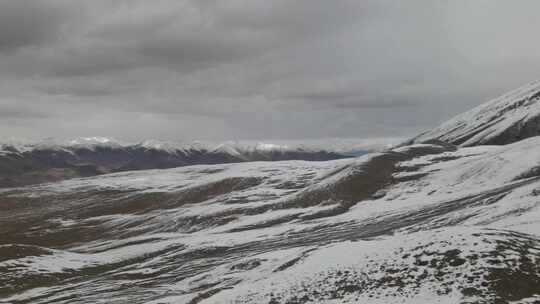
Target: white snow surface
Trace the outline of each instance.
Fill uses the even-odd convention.
[[[401,142],[403,138],[338,138],[316,139],[284,140],[253,141],[247,140],[227,141],[223,142],[201,141],[184,142],[180,141],[166,141],[150,139],[139,142],[131,142],[121,141],[113,138],[96,136],[97,137],[83,137],[66,140],[47,139],[38,141],[8,138],[0,139],[0,155],[14,152],[7,151],[7,147],[14,148],[18,153],[22,153],[40,149],[70,151],[83,148],[93,150],[99,147],[104,148],[119,149],[133,147],[138,147],[163,151],[173,154],[180,153],[186,154],[199,151],[224,152],[233,155],[240,155],[244,153],[263,152],[283,152],[298,151],[315,152],[322,151],[349,154],[364,151],[378,151],[387,149]]]
[[[343,199],[333,192],[343,183],[360,176],[384,153],[369,154],[358,158],[323,162],[287,161],[194,166],[171,169],[126,172],[7,190],[0,194],[9,199],[36,199],[42,218],[50,217],[45,226],[32,227],[42,239],[53,234],[82,228],[98,235],[60,247],[42,248],[47,254],[23,256],[0,261],[0,269],[11,282],[50,276],[68,278],[47,286],[30,286],[1,299],[0,303],[98,303],[107,299],[107,303],[460,303],[494,303],[498,296],[490,287],[487,274],[504,272],[513,273],[524,267],[524,260],[540,264],[540,153],[540,137],[533,137],[510,145],[473,147],[422,156],[412,156],[396,163],[394,171],[376,193],[343,209]],[[432,144],[400,148],[388,153],[405,155],[418,148],[433,148]],[[525,294],[519,303],[536,303],[537,295]]]
[[[478,106],[472,110],[456,116],[436,128],[422,134],[413,140],[418,143],[429,140],[436,139],[465,146],[479,145],[488,143],[511,128],[520,128],[530,122],[538,120],[540,115],[540,81],[535,81]]]

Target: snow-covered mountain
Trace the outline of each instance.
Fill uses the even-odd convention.
[[[535,81],[479,106],[467,112],[457,116],[439,126],[416,137],[413,142],[417,143],[435,139],[462,146],[489,145],[501,145],[515,142],[533,136],[540,135],[540,81]]]
[[[244,162],[122,172],[16,188],[0,190],[0,303],[149,303],[153,304],[266,303],[270,304],[345,303],[457,303],[540,303],[540,136],[533,136],[498,145],[480,145],[485,142],[453,142],[453,136],[424,136],[419,142],[353,158],[323,161]],[[472,139],[482,130],[496,128],[488,134],[500,134],[508,124],[495,124],[486,117],[485,126],[465,127],[476,135],[457,137]],[[517,108],[500,112],[506,121],[513,122],[524,113]],[[482,117],[479,109],[495,109],[493,102],[462,117]],[[518,105],[531,110],[529,102]],[[224,145],[219,151],[230,151]]]
[[[81,137],[76,139],[62,140],[47,139],[39,141],[16,139],[0,139],[0,153],[21,153],[39,150],[74,151],[78,149],[94,150],[99,149],[112,149],[141,148],[176,154],[187,154],[197,151],[225,151],[233,155],[258,151],[263,152],[275,151],[280,152],[292,152],[296,151],[315,152],[325,151],[347,155],[384,150],[393,146],[400,142],[401,138],[335,138],[292,140],[251,141],[247,140],[218,142],[204,141],[180,142],[153,140],[146,140],[139,142],[126,142],[106,137]]]
[[[124,172],[83,179],[73,179],[56,183],[5,190],[0,196],[1,215],[0,220],[0,299],[5,303],[95,303],[105,298],[110,303],[312,303],[536,303],[540,290],[540,203],[539,154],[530,152],[540,147],[540,137],[505,146],[488,146],[456,149],[443,145],[416,145],[357,158],[319,162],[291,161],[188,166],[174,169]]]
[[[204,142],[178,143],[152,140],[148,140],[137,143],[127,143],[104,137],[90,137],[63,141],[46,140],[37,142],[14,140],[5,140],[0,145],[0,187],[31,184],[120,171],[170,168],[189,165],[229,163],[251,161],[304,160],[315,161],[337,159],[358,156],[377,149],[382,149],[399,140],[393,139],[333,139],[327,140],[256,142],[243,141],[218,143]]]

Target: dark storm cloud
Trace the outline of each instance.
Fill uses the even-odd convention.
[[[36,87],[36,89],[46,94],[51,95],[66,95],[78,97],[89,97],[112,96],[121,94],[133,89],[135,88],[113,87],[106,85],[91,85],[87,83],[71,83],[68,85],[64,84],[58,85],[52,85],[46,86]]]
[[[37,0],[0,0],[0,51],[4,52],[13,51],[18,48],[29,46],[36,46],[49,41],[59,39],[62,30],[66,20],[70,18],[70,7],[63,5],[57,1]]]
[[[28,109],[19,109],[1,108],[0,106],[0,119],[26,119],[43,118],[48,116],[42,113],[35,113]]]
[[[40,136],[112,135],[117,137],[208,138],[366,136],[395,136],[410,135],[487,99],[540,76],[540,45],[534,37],[534,29],[540,26],[536,13],[540,6],[536,1],[441,1],[263,0],[0,0],[0,114],[4,136],[34,136],[39,125]]]
[[[78,40],[65,45],[63,50],[64,56],[53,59],[52,73],[57,76],[64,77],[99,74],[117,70],[132,69],[153,66],[171,69],[184,73],[259,56],[281,47],[289,47],[307,40],[322,37],[331,33],[362,15],[350,0],[342,0],[332,4],[327,1],[230,1],[154,1],[150,3],[136,0],[128,5],[113,1],[113,13],[109,15],[105,14],[97,24],[91,24]],[[105,1],[104,8],[109,6]]]
[[[310,103],[315,106],[321,107],[340,108],[393,108],[405,106],[417,106],[422,104],[421,100],[408,100],[403,96],[386,96],[383,94],[370,96],[366,95],[362,90],[351,90],[347,89],[343,90],[338,89],[330,91],[321,91],[317,92],[314,88],[313,92],[295,95],[284,96],[284,98],[305,103]],[[395,101],[399,99],[399,103]]]
[[[13,103],[11,104],[0,104],[0,119],[5,120],[18,120],[35,119],[46,118],[51,116],[47,113],[39,110],[34,109],[27,105],[18,105]]]

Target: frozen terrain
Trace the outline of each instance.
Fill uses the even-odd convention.
[[[490,138],[476,131],[497,128],[488,134],[502,134],[508,124],[494,124],[486,115],[499,106],[501,98],[454,120],[473,136],[458,135],[450,123],[420,137],[405,146],[354,158],[324,161],[288,161],[198,165],[167,169],[129,171],[0,190],[0,303],[150,303],[154,304],[263,303],[540,303],[540,137],[528,136],[491,145],[481,145],[472,138]],[[521,106],[535,115],[532,87],[507,95],[513,100],[528,96],[517,108],[500,112],[501,121],[514,122],[522,113]]]
[[[421,144],[352,159],[321,162],[287,161],[198,166],[161,170],[126,172],[22,188],[6,189],[1,195],[1,291],[4,303],[95,303],[107,298],[108,303],[183,303],[511,303],[533,303],[540,300],[540,182],[539,178],[540,154],[530,152],[540,148],[540,138],[535,137],[509,145],[453,149],[447,145]]]
[[[295,151],[299,150],[315,152],[320,151],[334,152],[346,155],[360,152],[383,150],[399,143],[403,138],[336,138],[316,139],[255,141],[243,140],[219,142],[205,141],[166,141],[150,139],[137,142],[126,142],[106,137],[81,137],[65,140],[46,139],[38,141],[19,139],[0,138],[0,153],[22,153],[37,150],[46,150],[69,151],[73,152],[78,149],[84,149],[93,150],[106,148],[111,149],[138,147],[173,153],[188,153],[192,151],[215,151],[222,150],[235,151],[234,153],[243,153],[257,151]]]
[[[528,137],[540,135],[540,80],[521,87],[455,117],[438,127],[424,133],[415,138],[413,142],[421,142],[436,139],[462,146],[469,146],[491,144],[508,144]]]
[[[193,165],[232,163],[255,161],[303,160],[316,161],[339,159],[359,156],[370,152],[384,150],[401,140],[391,138],[357,139],[341,139],[337,138],[322,140],[284,140],[260,142],[246,141],[233,141],[218,143],[196,141],[192,142],[169,142],[153,140],[147,140],[137,143],[128,143],[102,137],[88,137],[62,141],[53,140],[31,141],[0,139],[0,187],[12,187],[56,181],[77,177],[86,177],[115,172],[151,169],[162,169]]]

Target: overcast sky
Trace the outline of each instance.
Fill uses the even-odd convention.
[[[391,137],[412,135],[490,98],[540,77],[540,42],[538,38],[540,1],[466,1],[240,0],[0,0],[0,137],[42,138],[46,137],[109,136],[127,140],[154,138],[175,140],[274,139],[337,137]]]

